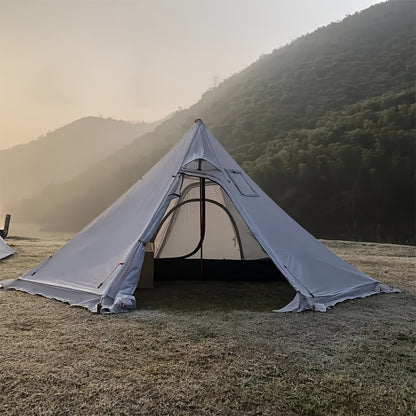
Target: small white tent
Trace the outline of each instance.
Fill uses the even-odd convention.
[[[0,237],[0,260],[14,254],[14,251],[8,246],[4,240]]]
[[[48,259],[18,279],[3,282],[3,286],[64,301],[97,312],[117,312],[135,308],[134,292],[139,280],[147,243],[154,242],[156,257],[192,257],[203,254],[204,258],[225,258],[249,260],[269,257],[297,292],[293,301],[280,311],[300,311],[310,309],[323,310],[341,301],[395,290],[371,278],[337,256],[306,231],[282,210],[255,184],[206,128],[201,120],[196,120],[195,124],[176,145],[141,179],[111,206],[82,231]]]

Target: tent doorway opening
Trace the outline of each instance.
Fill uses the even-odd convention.
[[[261,280],[265,281],[276,280],[285,280],[282,274],[262,248],[246,224],[227,194],[219,184],[207,178],[184,175],[181,188],[180,194],[170,202],[153,241],[154,253],[154,280]]]

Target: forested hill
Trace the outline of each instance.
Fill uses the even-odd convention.
[[[176,114],[146,137],[158,150],[141,154],[140,143],[134,142],[103,163],[64,186],[48,189],[47,193],[30,202],[30,217],[50,228],[76,230],[87,223],[130,186],[176,142],[192,124],[195,118],[202,118],[207,126],[252,177],[291,215],[318,237],[353,238],[414,243],[414,234],[415,44],[415,2],[403,0],[383,3],[324,27],[262,57],[248,68],[226,80],[216,88],[206,92],[194,106]],[[29,218],[28,210],[20,209],[19,215]],[[49,203],[43,202],[47,194]]]
[[[34,196],[48,185],[70,180],[92,165],[107,157],[145,133],[152,131],[157,124],[135,123],[99,117],[85,117],[46,134],[26,144],[19,145],[0,151],[0,202],[6,205],[12,201],[19,201],[20,199]]]

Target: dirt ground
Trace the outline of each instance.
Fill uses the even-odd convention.
[[[279,314],[270,311],[286,304],[293,294],[291,287],[281,282],[159,282],[154,289],[137,292],[138,309],[128,314],[102,316],[55,301],[14,291],[0,291],[0,415],[153,415],[222,415],[226,416],[249,415],[416,415],[416,247],[383,244],[324,241],[336,253],[375,278],[400,289],[401,293],[380,295],[344,302],[325,313],[314,312]],[[63,245],[65,240],[14,238],[6,240],[18,253],[0,262],[0,280],[18,277]]]

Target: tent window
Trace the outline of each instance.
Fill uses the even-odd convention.
[[[227,173],[229,177],[240,192],[242,195],[250,197],[257,197],[258,195],[256,192],[247,181],[244,176],[243,176],[241,171],[231,170],[226,170]]]

